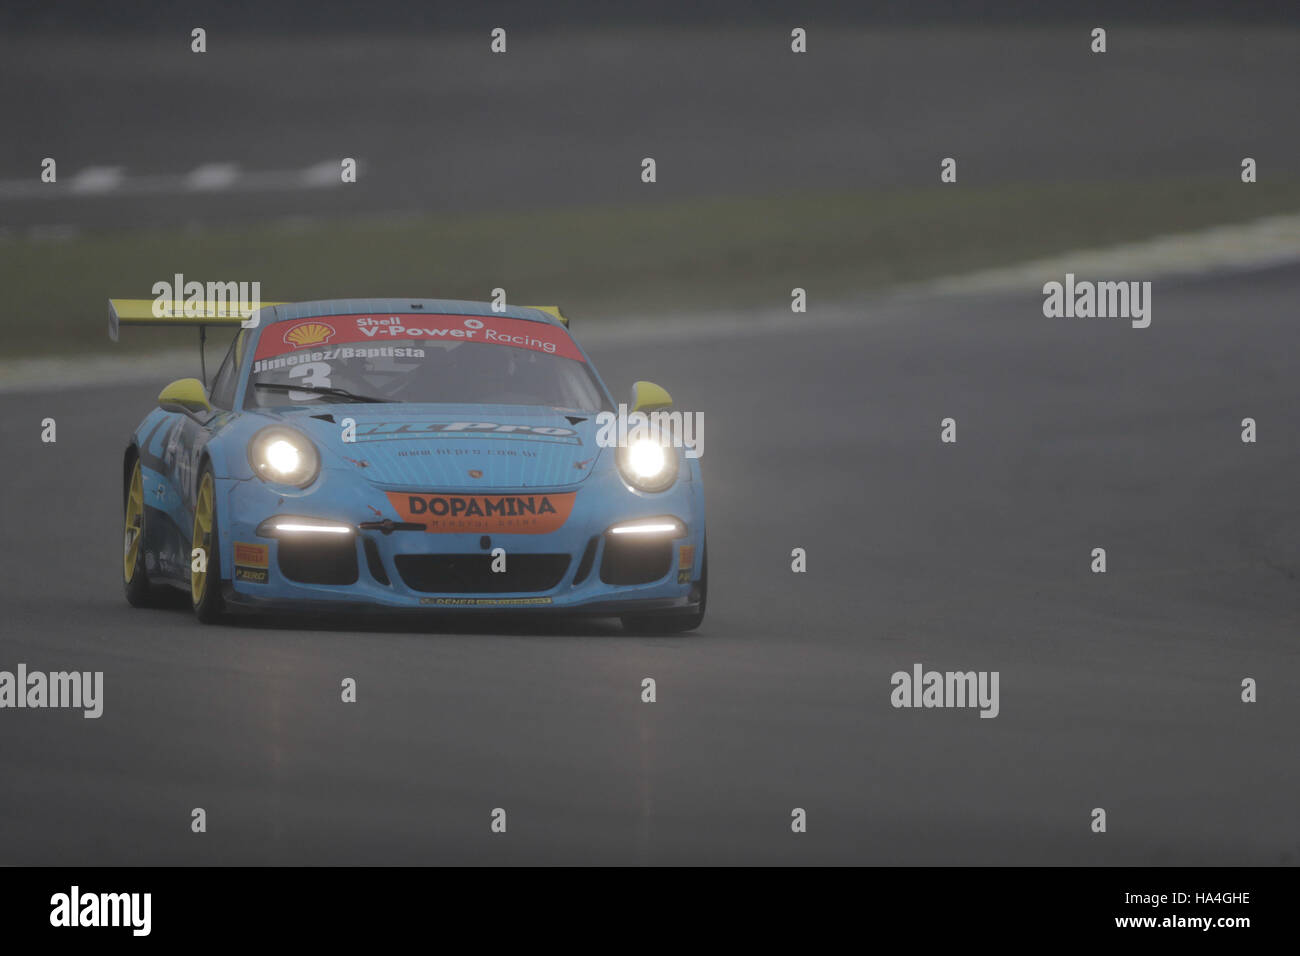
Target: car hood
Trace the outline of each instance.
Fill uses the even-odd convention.
[[[489,489],[567,486],[577,484],[590,475],[601,452],[596,443],[596,413],[546,407],[503,405],[325,404],[281,414],[282,421],[307,433],[321,449],[327,464],[354,469],[377,486],[406,489]],[[355,442],[344,442],[344,419],[355,421]]]

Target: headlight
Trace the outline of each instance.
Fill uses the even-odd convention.
[[[303,487],[314,481],[319,471],[320,460],[318,452],[312,442],[299,432],[288,428],[274,426],[263,429],[254,435],[248,446],[248,455],[253,471],[264,480]]]
[[[278,515],[262,520],[255,532],[258,537],[275,537],[286,534],[291,535],[345,535],[353,533],[354,527],[333,521],[312,517],[292,515]]]
[[[660,492],[671,486],[676,479],[678,470],[678,456],[675,449],[649,437],[641,437],[633,440],[626,446],[619,448],[617,458],[619,469],[625,481],[636,489],[646,492]]]
[[[636,519],[609,527],[609,534],[622,536],[663,537],[679,538],[686,536],[686,528],[680,520],[674,517],[668,516],[658,518]]]

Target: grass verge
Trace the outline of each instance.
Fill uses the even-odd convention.
[[[575,328],[624,315],[741,308],[789,301],[791,287],[805,287],[812,301],[851,298],[893,285],[1059,253],[1300,210],[1300,183],[1241,184],[1228,175],[1224,179],[976,187],[963,184],[906,190],[810,193],[613,207],[552,209],[447,218],[319,223],[295,228],[271,225],[204,232],[148,232],[0,242],[0,279],[5,305],[1,318],[5,357],[134,351],[181,347],[194,342],[193,331],[128,329],[116,347],[106,339],[106,301],[110,296],[149,297],[152,284],[180,272],[190,279],[260,281],[267,300],[400,295],[487,299],[493,287],[505,287],[511,302],[560,303],[575,320]]]

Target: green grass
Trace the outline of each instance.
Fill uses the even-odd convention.
[[[1300,209],[1300,183],[1235,183],[1230,171],[1223,179],[977,187],[961,184],[920,189],[806,194],[386,221],[340,221],[297,229],[263,226],[198,233],[180,231],[90,235],[63,241],[12,241],[0,244],[0,285],[4,290],[3,331],[6,356],[142,350],[192,344],[194,331],[127,329],[117,347],[106,339],[108,297],[148,297],[153,283],[179,272],[194,280],[259,280],[267,300],[403,295],[485,299],[500,285],[513,303],[562,304],[576,327],[628,315],[788,303],[791,287],[805,287],[813,300],[847,299],[897,284],[1074,250]]]

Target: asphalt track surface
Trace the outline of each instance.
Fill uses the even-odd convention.
[[[594,347],[594,357],[614,389],[646,376],[670,387],[681,407],[704,411],[712,591],[708,619],[696,635],[629,637],[612,621],[197,625],[187,609],[131,610],[120,588],[120,448],[161,387],[142,363],[139,385],[0,397],[0,432],[11,455],[0,505],[7,540],[0,580],[0,666],[105,671],[105,712],[0,711],[0,863],[622,863],[1295,864],[1300,858],[1299,506],[1300,390],[1294,371],[1300,266],[1156,285],[1150,329],[1113,319],[1044,319],[1038,294],[873,303],[851,327],[805,327],[793,316],[788,331]],[[890,674],[919,662],[931,669],[1000,671],[1000,715],[890,707]],[[1258,444],[1238,440],[1244,416],[1259,420]],[[1089,572],[1091,548],[1107,548],[1108,573]],[[56,417],[58,443],[41,445],[39,422]],[[939,442],[939,421],[957,419],[958,443]],[[1258,680],[1258,704],[1239,701],[1242,678]],[[789,832],[793,807],[808,810],[808,833]],[[190,833],[191,808],[207,810],[208,833]],[[807,548],[808,572],[791,573],[791,548]],[[1090,832],[1092,808],[1108,810],[1108,833]],[[340,702],[342,678],[357,679],[358,703]],[[490,833],[491,810],[507,810],[508,833]],[[641,678],[657,680],[657,703],[640,701]]]
[[[809,22],[809,54],[791,54],[788,25],[673,29],[511,31],[506,55],[490,54],[487,32],[402,36],[265,38],[211,30],[206,54],[190,53],[187,29],[145,37],[21,35],[0,38],[0,181],[36,185],[43,157],[57,159],[60,181],[0,208],[0,228],[18,235],[49,226],[103,230],[280,219],[449,213],[837,189],[933,187],[942,157],[958,157],[963,183],[1118,181],[1187,176],[1237,177],[1243,155],[1257,159],[1262,179],[1275,180],[1298,170],[1300,125],[1278,119],[1293,116],[1300,31],[1268,27],[1111,25],[1105,55],[1089,53],[1091,23],[1045,27],[853,28]],[[182,176],[212,163],[236,163],[241,175],[226,188],[139,194],[126,189],[75,194],[72,179],[87,168],[121,167],[125,176]],[[302,170],[344,157],[359,159],[358,182],[334,189],[250,189],[246,174]],[[659,178],[652,191],[640,181],[641,160],[656,158]]]

